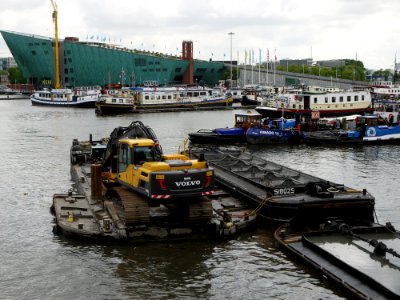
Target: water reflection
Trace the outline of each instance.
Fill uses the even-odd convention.
[[[0,241],[1,260],[0,279],[3,298],[66,299],[139,299],[182,298],[219,299],[224,298],[263,299],[269,298],[286,299],[337,299],[342,294],[295,263],[274,247],[271,232],[262,228],[242,234],[231,240],[221,241],[194,241],[128,246],[107,246],[87,244],[52,236],[52,217],[48,211],[54,193],[66,192],[70,188],[69,159],[69,148],[74,137],[84,141],[92,132],[94,139],[106,136],[117,126],[125,126],[134,120],[139,120],[152,127],[157,134],[166,152],[177,151],[188,133],[203,128],[232,126],[234,111],[223,111],[130,115],[107,117],[95,117],[94,110],[32,107],[28,100],[0,102],[0,152],[2,156],[0,175],[2,186],[0,190]],[[366,188],[375,196],[378,216],[383,221],[390,220],[396,227],[400,227],[397,176],[400,165],[398,158],[399,146],[359,147],[310,147],[306,145],[293,146],[240,147],[253,154],[323,178],[357,188]]]

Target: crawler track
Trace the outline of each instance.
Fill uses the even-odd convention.
[[[149,223],[150,219],[149,205],[147,201],[141,196],[135,193],[124,187],[114,187],[113,190],[113,198],[115,197],[121,207],[120,217],[125,221],[125,224],[138,224]]]

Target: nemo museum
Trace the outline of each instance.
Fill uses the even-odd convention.
[[[58,45],[60,82],[62,86],[67,87],[114,84],[119,83],[125,85],[140,85],[151,82],[161,85],[198,83],[203,85],[214,86],[222,76],[224,69],[224,63],[193,59],[193,41],[182,41],[182,57],[153,52],[128,49],[105,43],[95,42],[81,42],[78,38],[67,37],[63,40],[58,40]],[[27,34],[8,31],[0,31],[17,64],[25,78],[35,86],[54,85],[55,71],[55,39],[31,34]]]

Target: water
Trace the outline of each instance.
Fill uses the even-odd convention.
[[[291,260],[283,253],[274,247],[271,230],[260,228],[240,234],[235,239],[223,241],[188,241],[176,243],[161,243],[130,246],[113,246],[95,245],[68,240],[52,234],[52,217],[49,212],[53,194],[65,192],[71,187],[69,168],[69,148],[74,137],[86,141],[92,132],[94,139],[106,136],[117,126],[127,126],[134,118],[151,126],[158,135],[165,152],[177,151],[187,134],[198,129],[232,125],[234,111],[187,112],[175,113],[129,115],[110,117],[96,117],[93,110],[40,107],[32,107],[28,100],[0,101],[0,151],[1,155],[0,174],[1,183],[0,196],[1,205],[0,216],[0,290],[2,299],[174,299],[341,299],[347,297],[341,291],[322,280]],[[319,147],[312,148],[305,145],[295,146],[276,146],[248,147],[254,154],[326,179],[360,189],[367,188],[376,198],[377,216],[382,223],[390,220],[395,227],[400,228],[400,200],[398,194],[399,146]]]

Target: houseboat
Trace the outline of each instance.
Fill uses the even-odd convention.
[[[114,114],[134,112],[140,112],[154,110],[185,109],[194,109],[204,107],[224,107],[232,105],[232,96],[224,93],[219,90],[196,86],[192,87],[181,87],[133,87],[114,90],[107,90],[103,91],[101,96],[96,104],[96,112],[102,114]]]
[[[355,91],[351,90],[335,92],[329,92],[309,91],[305,90],[301,93],[288,93],[276,95],[274,98],[267,102],[262,106],[258,106],[256,110],[265,117],[279,117],[283,116],[289,118],[299,114],[307,118],[313,118],[332,117],[356,114],[373,113],[373,105],[370,92],[365,90]]]

